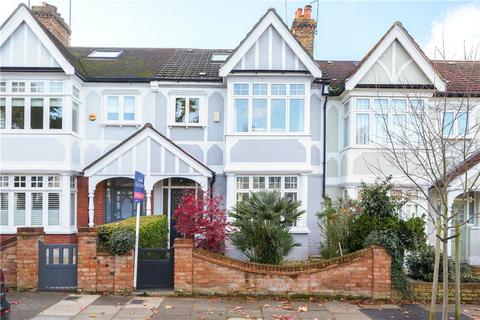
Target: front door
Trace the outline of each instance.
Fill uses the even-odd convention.
[[[170,215],[171,219],[170,220],[170,247],[173,247],[174,241],[176,238],[181,237],[181,234],[176,230],[175,225],[175,221],[173,217],[175,210],[179,205],[181,201],[183,195],[187,192],[191,192],[195,189],[185,189],[187,188],[178,189],[172,188],[171,190],[170,203],[170,211],[171,209]]]

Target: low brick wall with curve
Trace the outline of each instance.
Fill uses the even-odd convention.
[[[374,246],[340,257],[316,263],[291,266],[280,266],[256,264],[230,258],[193,247],[193,242],[189,239],[176,239],[175,244],[175,266],[174,277],[175,291],[187,294],[242,294],[263,295],[286,294],[322,295],[331,296],[355,296],[368,297],[376,299],[391,298],[391,258],[384,248]]]

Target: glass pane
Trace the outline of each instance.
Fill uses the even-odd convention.
[[[31,82],[31,92],[38,92],[36,93],[44,92],[44,83],[42,82]]]
[[[356,110],[369,110],[370,108],[369,103],[370,105],[370,103],[369,99],[357,99],[356,102]]]
[[[19,98],[15,98],[13,99],[12,100],[12,115],[11,128],[14,129],[24,129],[24,111],[25,113],[24,106],[24,99]]]
[[[235,99],[235,131],[238,132],[248,132],[248,100],[246,99]]]
[[[0,225],[8,225],[8,194],[7,192],[4,192],[0,193]]]
[[[243,189],[248,190],[249,188],[249,177],[237,177],[236,179],[237,183],[236,188],[239,189]]]
[[[374,104],[373,106],[374,110],[379,111],[388,111],[388,99],[374,99]],[[356,105],[358,106],[358,104]],[[358,107],[356,108],[358,109]]]
[[[396,112],[401,111],[407,111],[407,100],[405,99],[392,99],[392,110]]]
[[[51,251],[52,249],[53,264],[54,264],[58,265],[60,261],[60,248],[52,248]]]
[[[286,84],[272,84],[271,87],[271,94],[273,95],[277,95],[282,96],[286,95]]]
[[[135,97],[133,96],[125,96],[124,99],[124,116],[123,114],[124,120],[135,120]]]
[[[285,189],[297,189],[297,177],[285,177]]]
[[[284,197],[292,201],[296,201],[297,199],[297,193],[295,192],[286,192],[284,195]]]
[[[304,130],[304,100],[302,99],[291,99],[290,101],[289,120],[289,128],[290,132],[303,132]]]
[[[44,111],[43,104],[44,100],[41,98],[32,98],[31,101],[31,122],[30,120],[31,129],[43,129],[43,115]]]
[[[276,132],[284,132],[286,129],[286,100],[284,99],[272,99],[271,102],[271,131]]]
[[[395,114],[393,115],[392,116],[392,130],[393,138],[396,140],[403,141],[407,134],[406,130],[407,122],[407,115],[405,114]]]
[[[59,193],[48,193],[48,225],[59,225],[59,219],[60,201],[60,197]]]
[[[453,112],[446,112],[444,113],[443,126],[443,132],[444,136],[450,136],[454,134],[453,131],[453,122],[454,116]]]
[[[31,196],[31,224],[35,226],[38,225],[42,225],[43,223],[43,194],[41,193],[32,193]]]
[[[265,99],[253,99],[252,104],[252,113],[253,117],[252,124],[252,131],[257,132],[265,132],[267,127],[267,100]]]
[[[249,195],[249,193],[237,193],[236,201],[237,203],[245,200],[248,199]]]
[[[290,95],[304,95],[305,87],[303,84],[290,84]]]
[[[51,98],[50,101],[50,107],[49,120],[50,126],[49,124],[50,129],[62,129],[63,111],[63,106],[62,99],[56,98]]]
[[[199,123],[199,98],[189,98],[189,123]]]
[[[178,123],[185,123],[186,102],[186,98],[176,98],[175,111],[175,122]]]
[[[373,136],[374,134],[373,140],[377,143],[384,144],[388,142],[388,130],[387,132],[388,125],[388,115],[386,114],[375,114],[373,118],[374,120],[374,129]]]
[[[6,121],[6,99],[4,98],[0,98],[0,129],[5,129]]]
[[[119,97],[117,96],[108,96],[107,99],[107,120],[119,120]]]
[[[269,189],[280,189],[281,187],[281,177],[269,177]]]
[[[468,125],[467,114],[466,112],[462,112],[458,114],[457,125],[457,134],[460,135],[465,135],[467,132]]]
[[[59,93],[63,92],[63,82],[61,81],[50,81],[49,86],[49,90],[50,92]]]
[[[356,117],[356,144],[368,144],[369,142],[369,115],[367,114],[357,114]]]
[[[349,144],[349,136],[350,132],[349,127],[349,116],[348,116],[344,118],[343,123],[343,141],[344,147],[347,147]]]
[[[25,221],[26,199],[26,194],[24,193],[14,193],[14,225],[16,226],[20,226],[25,225]]]
[[[247,84],[234,84],[234,95],[248,95],[249,93],[249,85]]]
[[[265,177],[253,177],[253,189],[265,189]]]
[[[79,118],[78,113],[79,105],[75,102],[73,102],[72,115],[72,131],[78,133],[79,125]]]
[[[268,87],[267,84],[253,84],[252,89],[253,96],[254,95],[267,95],[268,91]]]

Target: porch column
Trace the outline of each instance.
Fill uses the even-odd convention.
[[[88,212],[89,221],[88,223],[89,227],[93,227],[94,225],[94,189],[93,191],[89,191],[88,196],[89,197]]]
[[[146,191],[146,215],[148,216],[152,215],[152,212],[151,207],[152,209],[151,200],[151,191],[149,190],[150,191]]]

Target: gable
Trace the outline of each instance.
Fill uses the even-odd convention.
[[[33,32],[31,28],[24,22],[22,22],[1,46],[0,49],[0,60],[2,63],[2,67],[52,67],[59,68],[60,66],[46,48],[43,44]]]
[[[219,76],[224,77],[228,75],[233,71],[248,71],[253,70],[270,71],[268,70],[276,71],[280,70],[289,71],[309,72],[314,78],[322,78],[322,73],[316,62],[312,58],[299,43],[289,29],[287,25],[283,22],[274,9],[269,9],[265,15],[258,22],[241,42],[219,71]]]
[[[395,85],[399,84],[408,85],[418,85],[431,84],[439,91],[445,91],[446,85],[440,75],[434,68],[430,60],[423,52],[418,45],[405,29],[400,22],[396,22],[392,26],[362,60],[352,74],[345,82],[345,90],[352,90],[359,84],[369,84],[382,85],[380,84]]]
[[[432,84],[432,83],[414,60],[411,55],[407,52],[403,46],[397,39],[390,45],[360,81],[359,84],[377,84],[400,85],[423,85]]]
[[[254,43],[233,69],[234,70],[286,70],[307,71],[306,67],[299,59],[292,49],[285,41],[276,29],[271,24]]]

